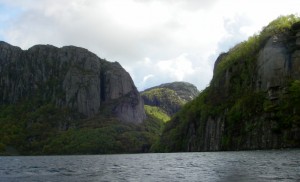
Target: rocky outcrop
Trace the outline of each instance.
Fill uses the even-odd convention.
[[[262,89],[262,90],[266,91],[271,88],[274,88],[285,84],[285,80],[288,76],[290,69],[291,63],[291,59],[286,46],[285,41],[286,37],[283,35],[274,35],[269,39],[264,47],[260,52],[258,58],[257,64],[258,68],[258,80],[257,78],[258,89]]]
[[[50,102],[61,108],[67,107],[82,114],[84,116],[89,118],[102,113],[99,111],[104,107],[109,107],[110,109],[107,114],[111,114],[118,117],[121,121],[137,123],[141,123],[145,118],[143,106],[143,102],[129,74],[123,69],[119,63],[111,63],[99,58],[94,54],[85,49],[72,46],[68,46],[60,48],[49,45],[36,45],[25,51],[4,42],[0,42],[0,104],[16,104],[16,103],[30,100],[40,104]]]
[[[190,83],[186,82],[171,82],[173,83],[168,83],[162,84],[158,86],[152,87],[148,89],[147,89],[143,92],[148,91],[157,88],[167,88],[175,91],[178,96],[182,99],[183,99],[187,102],[188,102],[192,100],[199,95],[199,91],[196,86]]]
[[[269,99],[273,100],[278,98],[278,93],[284,91],[284,88],[287,87],[288,81],[290,79],[300,79],[300,52],[299,47],[300,47],[297,43],[299,40],[300,28],[294,26],[289,34],[277,34],[268,39],[268,40],[264,47],[260,50],[257,61],[257,78],[256,84],[257,90],[268,92]]]

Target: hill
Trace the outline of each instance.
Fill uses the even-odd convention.
[[[183,105],[192,100],[199,94],[199,92],[195,86],[189,83],[185,82],[173,82],[171,83],[167,83],[144,90],[146,91],[141,92],[141,96],[144,101],[144,104],[148,106],[155,107],[159,108],[162,112],[166,114],[170,117],[172,116],[181,109]]]

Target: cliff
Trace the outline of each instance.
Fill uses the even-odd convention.
[[[0,105],[11,104],[15,104],[29,100],[37,100],[41,103],[52,103],[58,107],[62,108],[67,107],[72,110],[80,113],[87,118],[91,118],[100,113],[100,109],[109,105],[111,108],[111,114],[117,117],[122,121],[136,123],[141,123],[145,118],[142,100],[129,74],[123,69],[119,63],[111,63],[99,58],[94,54],[85,49],[72,46],[68,46],[59,48],[49,45],[36,45],[25,51],[4,42],[0,42]]]
[[[208,87],[194,100],[186,105],[166,126],[160,141],[160,151],[206,151],[229,150],[270,149],[277,148],[300,147],[300,63],[300,27],[299,18],[292,15],[284,17],[280,17],[272,22],[262,30],[260,34],[252,36],[248,40],[237,45],[227,52],[220,55],[215,64],[214,75],[209,87]]]

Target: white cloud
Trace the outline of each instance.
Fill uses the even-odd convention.
[[[26,0],[0,0],[0,37],[12,44],[26,49],[35,44],[52,44],[56,46],[73,45],[84,47],[110,61],[118,61],[132,76],[135,83],[140,90],[152,86],[166,82],[182,80],[191,82],[201,89],[207,86],[212,76],[213,63],[220,52],[226,51],[235,44],[246,39],[251,35],[257,32],[270,21],[283,14],[299,13],[300,0],[275,1],[268,0],[262,1],[258,0],[248,1],[229,0],[225,1],[213,0],[166,0],[162,1],[158,0]]]
[[[212,75],[211,67],[208,62],[198,62],[198,64],[192,61],[194,57],[185,53],[184,53],[174,58],[172,58],[165,60],[155,60],[157,61],[152,60],[148,57],[144,58],[144,60],[139,62],[135,65],[134,69],[137,68],[133,75],[138,85],[139,90],[143,90],[149,87],[155,86],[163,83],[177,81],[187,81],[193,83],[200,83],[207,86]]]
[[[149,79],[155,76],[151,74],[148,75],[143,78],[143,82],[145,82]]]
[[[159,61],[156,65],[161,72],[163,72],[168,75],[172,78],[179,81],[182,81],[186,75],[192,74],[196,71],[192,68],[192,63],[191,61],[187,59],[186,54],[183,54],[178,57],[174,59],[169,60]]]

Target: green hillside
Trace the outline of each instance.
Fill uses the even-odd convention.
[[[189,83],[185,82],[173,82],[171,83],[167,83],[147,89],[141,93],[145,105],[158,107],[159,108],[170,117],[172,116],[181,109],[183,105],[192,100],[197,96],[199,92],[195,86]]]
[[[158,107],[154,106],[145,105],[144,107],[147,115],[149,115],[153,117],[154,118],[159,119],[157,120],[162,120],[164,123],[170,120],[170,116],[166,113],[165,112],[165,111]]]

